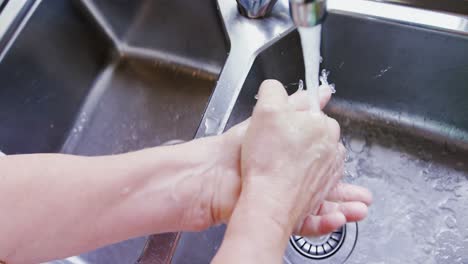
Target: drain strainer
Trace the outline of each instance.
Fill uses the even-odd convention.
[[[345,238],[346,229],[345,225],[334,232],[330,233],[330,234],[318,237],[312,237],[292,236],[290,240],[291,244],[298,252],[306,257],[314,259],[323,259],[328,257],[334,254],[342,245]]]
[[[324,264],[335,264],[344,263],[351,255],[356,245],[358,234],[358,227],[357,223],[349,223],[330,234],[319,237],[314,237],[292,236],[284,257],[283,259],[285,264],[313,264],[317,263]]]

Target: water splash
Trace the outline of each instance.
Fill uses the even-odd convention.
[[[319,78],[320,84],[320,86],[328,86],[332,92],[332,94],[336,93],[336,91],[335,84],[331,83],[328,82],[328,77],[330,73],[331,72],[325,69],[322,69],[321,74]]]
[[[304,83],[302,79],[300,79],[298,83],[298,91],[303,91],[304,89]]]

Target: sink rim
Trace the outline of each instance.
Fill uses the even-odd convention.
[[[408,6],[400,5],[394,3],[370,1],[366,0],[327,0],[327,8],[328,12],[343,13],[347,15],[351,15],[396,22],[397,23],[416,26],[423,28],[449,32],[456,33],[463,35],[468,36],[468,16],[464,16],[459,14],[447,13]]]

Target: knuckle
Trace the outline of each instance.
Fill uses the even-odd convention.
[[[264,80],[260,86],[260,90],[271,89],[271,87],[283,87],[283,85],[278,80],[272,79],[266,79],[268,80]]]
[[[312,128],[315,132],[315,136],[317,136],[321,138],[327,135],[327,127],[326,120],[323,115],[319,114],[312,114],[310,118],[310,123],[312,126]]]
[[[274,104],[261,104],[262,105],[259,105],[258,109],[261,113],[272,114],[270,113],[275,114],[281,110],[279,106]]]
[[[256,112],[259,114],[263,116],[274,116],[280,112],[281,112],[281,107],[277,105],[273,104],[261,104],[257,106]]]

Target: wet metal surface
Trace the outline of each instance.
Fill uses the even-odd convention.
[[[174,139],[191,140],[197,128],[206,103],[214,85],[214,79],[202,79],[174,69],[161,67],[157,63],[134,60],[123,60],[105,70],[87,98],[88,102],[95,102],[84,106],[70,132],[67,143],[64,147],[64,151],[84,155],[97,155],[122,153],[160,145],[165,142]]]
[[[278,15],[265,23],[273,34],[259,34],[261,21],[245,21],[240,25],[228,24],[225,29],[230,37],[231,52],[227,61],[228,42],[214,1],[201,4],[195,1],[172,1],[161,8],[152,1],[128,1],[123,4],[111,1],[71,0],[67,1],[37,1],[37,8],[0,64],[0,149],[6,153],[62,152],[89,155],[113,154],[155,146],[172,139],[186,139],[218,133],[250,117],[260,83],[265,79],[274,78],[283,82],[290,93],[294,92],[304,75],[302,52],[298,32],[291,32],[291,22],[283,4],[277,7]],[[465,34],[449,33],[342,12],[331,13],[323,26],[322,45],[323,67],[331,71],[329,81],[336,84],[337,93],[325,112],[339,119],[343,128],[343,140],[350,154],[346,164],[346,180],[366,186],[374,192],[375,204],[371,209],[369,218],[359,226],[359,239],[349,263],[467,263],[468,227],[465,222],[468,197],[467,162],[468,148],[468,40]],[[218,226],[201,233],[184,233],[177,247],[178,234],[165,234],[134,239],[55,263],[130,263],[138,260],[145,263],[208,263],[219,247],[226,227]],[[225,0],[232,5],[221,6],[220,12],[225,21],[239,21],[235,0]],[[235,43],[253,43],[244,50]],[[239,29],[247,30],[250,34],[240,34]],[[223,75],[215,82],[224,65]]]
[[[25,23],[0,65],[0,149],[8,154],[48,152],[59,152],[86,155],[102,155],[120,153],[159,145],[169,140],[178,139],[191,140],[194,136],[207,103],[227,54],[226,38],[218,18],[215,4],[210,2],[205,4],[171,1],[170,13],[156,8],[153,0],[152,11],[164,12],[165,16],[148,16],[137,3],[133,9],[103,1],[71,1],[36,1],[37,7]],[[135,262],[139,259],[141,263],[166,263],[170,260],[176,242],[177,234],[162,234],[154,236],[137,238],[63,260],[58,260],[52,263],[126,264]],[[134,10],[136,16],[121,20],[122,24],[115,24],[114,17],[129,10]],[[192,5],[197,8],[199,19],[185,15]],[[171,34],[175,26],[185,30],[180,34]],[[178,5],[183,5],[184,9],[173,9]],[[141,2],[142,6],[148,7],[147,3]],[[210,45],[202,45],[208,40]]]
[[[97,34],[95,29],[86,25],[86,21],[78,11],[65,1],[56,1],[53,5],[41,3],[5,57],[0,64],[0,81],[1,85],[0,94],[0,139],[1,149],[8,154],[59,151],[68,131],[96,76],[106,63],[108,46],[104,39]],[[36,44],[40,35],[40,45]]]
[[[466,216],[463,208],[467,208],[468,188],[466,164],[468,136],[467,102],[468,98],[468,39],[461,35],[444,33],[398,24],[331,13],[323,26],[322,67],[331,70],[329,81],[336,84],[337,92],[327,109],[327,113],[338,118],[343,126],[343,137],[351,154],[346,167],[349,173],[347,178],[371,189],[377,199],[369,218],[359,226],[360,233],[356,247],[350,259],[349,263],[466,263],[467,227],[459,222]],[[293,32],[259,55],[254,63],[228,121],[227,129],[249,117],[256,102],[255,96],[262,81],[271,78],[281,80],[291,94],[296,90],[298,81],[305,78],[299,35]],[[192,263],[208,263],[214,255],[221,242],[224,227],[217,227],[198,234],[186,234],[184,251],[179,247],[174,257],[174,263],[186,263],[189,258]],[[357,134],[368,138],[371,148],[354,138]],[[312,263],[305,258],[295,264]],[[447,202],[452,211],[444,209]],[[427,176],[422,172],[428,166]],[[404,254],[388,254],[400,251]]]
[[[223,133],[233,108],[256,56],[271,45],[293,30],[294,26],[290,18],[289,13],[288,0],[279,0],[273,9],[271,16],[261,19],[248,19],[239,13],[236,2],[231,0],[218,0],[219,9],[231,46],[230,52],[223,69],[220,75],[196,135],[196,137],[202,137]]]
[[[468,262],[468,225],[465,221],[468,217],[468,174],[467,151],[438,144],[417,136],[412,136],[381,123],[369,122],[356,122],[349,118],[343,112],[331,113],[342,125],[344,143],[349,152],[346,162],[346,181],[365,186],[374,193],[374,203],[370,210],[368,218],[359,224],[359,239],[354,252],[346,263],[454,263],[463,264]],[[388,254],[388,252],[398,252],[398,254]]]

